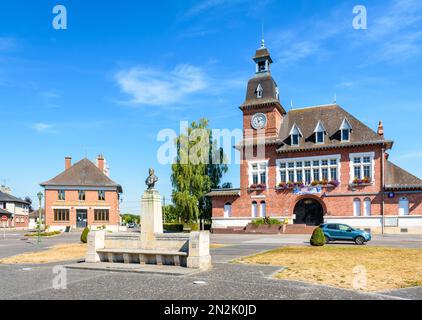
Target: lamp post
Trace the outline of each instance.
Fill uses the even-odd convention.
[[[42,202],[43,194],[44,193],[40,192],[37,194],[39,201],[39,211],[38,228],[38,239],[37,243],[40,244],[41,242],[41,232],[42,214]]]

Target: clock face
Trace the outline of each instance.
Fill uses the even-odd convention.
[[[252,127],[256,130],[264,129],[267,123],[267,119],[266,115],[262,113],[258,113],[253,116],[251,122]]]

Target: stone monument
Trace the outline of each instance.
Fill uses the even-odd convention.
[[[150,168],[149,171],[149,175],[145,182],[148,188],[144,193],[141,200],[141,239],[143,244],[147,247],[149,242],[155,240],[155,234],[163,234],[163,225],[162,208],[161,197],[159,193],[155,188],[155,185],[158,181],[158,177],[156,177],[154,173],[154,169]]]
[[[149,169],[149,175],[145,182],[148,188],[144,193],[141,200],[141,235],[134,233],[107,233],[103,230],[89,232],[88,247],[85,264],[79,264],[72,268],[90,268],[94,264],[96,269],[100,263],[107,263],[115,266],[105,265],[106,270],[123,270],[119,264],[139,264],[138,273],[146,265],[173,266],[176,270],[164,272],[186,274],[186,271],[180,271],[181,266],[187,269],[206,270],[212,267],[210,252],[210,233],[206,231],[197,231],[189,233],[164,233],[162,211],[161,196],[154,186],[158,181],[153,169]],[[156,272],[163,272],[163,268],[155,268]],[[154,268],[149,268],[147,272],[154,272]]]

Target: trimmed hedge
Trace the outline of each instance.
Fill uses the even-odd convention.
[[[164,224],[163,227],[167,232],[183,232],[183,228],[184,228],[183,224],[171,223],[167,223],[169,224]]]
[[[324,246],[326,243],[326,239],[323,230],[319,227],[315,229],[310,240],[310,242],[312,246]]]
[[[90,231],[88,227],[86,227],[83,231],[81,235],[80,239],[82,243],[87,243],[88,236],[89,232]]]
[[[59,231],[54,231],[52,232],[41,232],[39,235],[39,236],[44,237],[49,237],[59,235],[62,233]],[[26,234],[23,236],[30,237],[36,237],[38,236],[38,232],[34,232],[36,233]]]

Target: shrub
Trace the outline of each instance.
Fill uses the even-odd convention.
[[[187,223],[183,226],[185,227],[183,228],[190,229],[190,231],[199,231],[200,229],[200,225],[197,223]]]
[[[171,223],[166,223],[168,224],[164,224],[163,227],[167,232],[183,232],[183,228],[184,228],[183,224]]]
[[[279,225],[283,224],[277,219],[271,218],[259,218],[253,221],[252,220],[252,224],[257,225]]]
[[[258,225],[256,226],[260,225],[264,225],[265,224],[265,220],[263,218],[259,218],[252,221],[253,226],[254,225]]]
[[[323,230],[319,227],[315,229],[310,240],[311,245],[314,246],[324,246],[326,242],[326,239]]]
[[[86,227],[83,231],[81,235],[80,239],[82,243],[87,243],[89,231],[90,231],[88,227]]]

